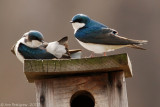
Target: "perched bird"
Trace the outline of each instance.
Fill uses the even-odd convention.
[[[68,58],[69,56],[67,46],[68,37],[65,37],[58,41],[56,41],[48,43],[44,42],[44,38],[42,34],[38,31],[32,30],[23,35],[21,39],[17,41],[17,43],[13,46],[11,50],[23,64],[25,58],[26,59],[47,59],[60,58],[65,57],[63,58]]]
[[[122,48],[125,47],[130,47],[144,50],[144,48],[142,48],[138,45],[141,45],[147,42],[146,40],[135,40],[126,38],[118,35],[118,33],[116,30],[109,28],[105,25],[94,20],[93,20],[86,15],[82,14],[78,14],[74,16],[70,22],[71,22],[74,30],[74,34],[76,38],[76,39],[82,46],[88,50],[89,50],[95,53],[104,53],[105,56],[106,52],[113,51],[116,49]]]

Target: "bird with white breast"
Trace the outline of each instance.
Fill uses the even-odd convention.
[[[68,37],[65,37],[58,41],[50,42],[51,43],[44,42],[44,38],[42,33],[38,31],[34,30],[31,30],[23,35],[21,39],[20,38],[14,46],[13,46],[11,50],[17,57],[22,63],[24,63],[24,59],[54,59],[54,58],[58,59],[64,57],[68,58],[70,57],[68,53],[67,43],[68,41]]]
[[[82,14],[78,14],[74,16],[70,22],[71,22],[74,30],[74,34],[76,39],[80,44],[81,45],[88,50],[98,54],[104,53],[105,56],[106,54],[106,52],[113,51],[117,49],[125,47],[130,47],[144,50],[146,50],[138,45],[141,45],[149,41],[145,40],[138,40],[130,39],[120,36],[119,36],[117,31],[108,27],[105,25],[90,18],[86,15]]]

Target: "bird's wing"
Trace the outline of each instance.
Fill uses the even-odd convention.
[[[143,43],[148,41],[143,40],[135,40],[126,38],[118,35],[118,32],[116,30],[108,28],[99,28],[93,27],[95,28],[91,28],[85,31],[85,33],[83,30],[83,35],[84,35],[83,37],[79,37],[78,39],[83,42],[88,43],[102,44],[107,45],[134,45],[143,44]]]
[[[60,44],[65,46],[66,52],[64,56],[68,57],[66,58],[71,58],[69,57],[70,55],[70,54],[68,50],[69,50],[68,47],[68,36],[66,36],[64,37],[58,41],[59,43]]]
[[[21,43],[20,44],[18,50],[21,55],[26,59],[50,59],[57,58],[55,56],[49,53],[44,49],[40,48],[31,48]]]
[[[59,43],[59,44],[63,45],[68,43],[68,37],[66,36],[64,37],[58,41]]]

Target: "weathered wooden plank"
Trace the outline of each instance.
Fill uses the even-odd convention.
[[[126,85],[124,73],[123,71],[119,71],[119,72],[97,73],[99,74],[91,75],[86,75],[62,77],[49,79],[39,80],[35,80],[36,88],[37,103],[40,105],[37,107],[71,107],[70,105],[72,102],[73,101],[72,96],[76,93],[80,91],[82,91],[83,93],[84,90],[90,93],[93,97],[95,105],[94,107],[128,107],[127,95],[126,90]]]
[[[91,58],[74,59],[70,59],[46,60],[25,60],[24,67],[24,71],[29,82],[34,82],[34,80],[41,79],[50,78],[59,76],[72,75],[82,74],[91,73],[91,74],[96,73],[104,72],[117,71],[124,71],[125,75],[125,77],[132,77],[132,70],[130,61],[128,56],[125,52],[124,54],[115,55],[99,57]]]

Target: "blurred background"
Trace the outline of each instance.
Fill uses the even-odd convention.
[[[62,0],[64,1],[58,0],[0,0],[0,47],[1,51],[0,58],[0,103],[9,103],[28,104],[36,102],[35,91],[35,85],[32,83],[28,83],[26,78],[23,72],[23,66],[21,62],[10,52],[10,49],[22,35],[30,30],[37,30],[43,33],[46,41],[53,41],[58,40],[64,36],[69,36],[69,46],[71,50],[77,48],[82,49],[83,53],[83,57],[90,55],[90,52],[81,47],[74,37],[73,32],[72,26],[69,22],[74,15],[78,13],[82,13],[87,15],[92,18],[100,22],[105,24],[111,28],[116,29],[119,33],[119,35],[134,39],[142,39],[150,41],[148,44],[143,46],[143,47],[148,49],[146,51],[129,48],[126,48],[118,50],[117,51],[108,53],[108,55],[124,53],[128,53],[132,63],[134,77],[126,79],[127,83],[128,98],[129,102],[129,107],[160,107],[160,71],[158,70],[160,65],[160,48],[157,48],[160,46],[160,42],[158,42],[160,38],[159,32],[160,24],[160,5],[159,7],[160,1],[156,0],[91,0]]]

